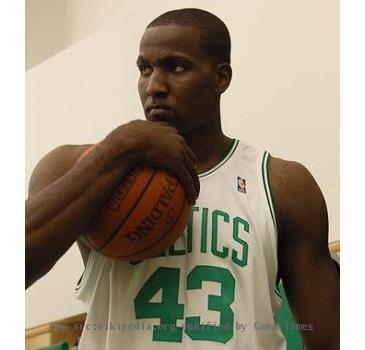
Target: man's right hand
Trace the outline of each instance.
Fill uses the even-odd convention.
[[[134,163],[150,167],[164,169],[174,174],[182,184],[185,190],[189,204],[194,205],[199,194],[200,186],[196,168],[197,158],[182,136],[178,134],[177,130],[173,127],[164,123],[138,120],[134,120],[113,130],[99,145],[108,150],[114,159],[118,157],[118,150],[121,144],[125,145],[127,143],[131,147],[132,161]]]

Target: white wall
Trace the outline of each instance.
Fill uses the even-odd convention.
[[[223,127],[226,133],[267,149],[275,156],[300,161],[310,169],[323,191],[328,205],[330,224],[330,240],[339,239],[339,43],[338,1],[329,0],[296,0],[214,1],[210,0],[178,1],[148,1],[136,0],[127,4],[117,0],[99,1],[65,1],[67,11],[60,11],[58,19],[39,30],[41,34],[32,36],[32,44],[42,47],[42,36],[46,30],[55,41],[51,45],[45,41],[42,50],[27,51],[33,66],[27,73],[27,148],[26,179],[27,183],[35,164],[46,152],[61,144],[76,144],[97,142],[116,126],[134,118],[143,118],[136,87],[138,75],[135,65],[140,37],[147,23],[160,14],[170,9],[186,7],[201,7],[218,15],[229,27],[232,39],[232,63],[234,74],[231,87],[223,97],[222,104]],[[83,270],[82,261],[74,245],[48,274],[26,292],[26,327],[85,311],[79,301],[73,300],[73,287]],[[32,14],[33,22],[45,15],[40,5]],[[60,5],[58,1],[35,0],[47,4],[49,9]]]

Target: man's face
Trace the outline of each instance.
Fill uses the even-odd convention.
[[[211,110],[216,107],[217,97],[214,92],[215,66],[213,62],[202,50],[200,46],[200,31],[196,28],[172,24],[148,28],[142,37],[137,65],[140,71],[138,86],[140,98],[145,112],[146,119],[152,121],[164,121],[176,127],[180,133],[184,134],[198,127],[205,122],[209,122],[206,117],[209,116]]]

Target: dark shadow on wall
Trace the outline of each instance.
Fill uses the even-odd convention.
[[[66,26],[67,6],[67,1],[31,0],[25,0],[25,69],[27,70],[31,68],[64,49],[67,45],[67,30]]]

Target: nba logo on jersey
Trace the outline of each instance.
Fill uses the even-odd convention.
[[[238,176],[237,179],[237,189],[239,192],[246,193],[246,181],[245,179]]]

